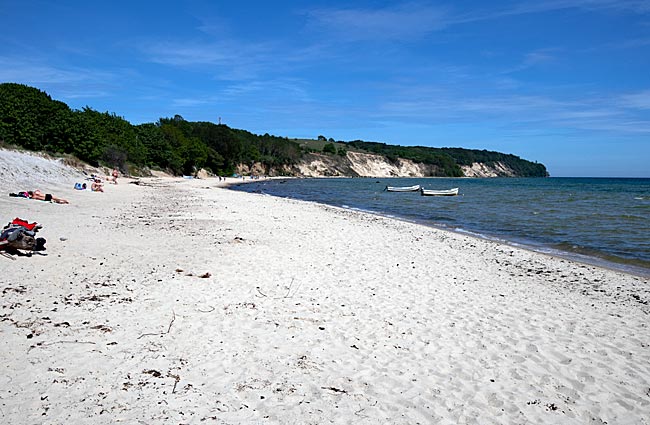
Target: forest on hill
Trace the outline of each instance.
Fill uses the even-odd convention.
[[[0,88],[0,142],[29,150],[72,155],[92,165],[103,165],[119,168],[123,171],[146,168],[165,170],[177,175],[194,173],[198,169],[205,168],[219,175],[229,175],[241,164],[261,164],[268,172],[291,169],[306,154],[314,151],[313,146],[309,147],[294,139],[266,134],[257,135],[247,131],[209,122],[189,122],[179,115],[169,118],[160,118],[157,122],[134,125],[114,113],[96,111],[89,107],[76,111],[63,102],[54,100],[45,92],[29,86],[13,83],[1,83]],[[374,142],[354,141],[348,142],[329,140],[319,136],[322,142],[320,152],[324,154],[344,156],[348,149],[378,154],[393,162],[402,158],[437,166],[441,176],[463,176],[460,165],[470,165],[476,162],[490,164],[501,162],[523,177],[546,177],[545,165],[528,161],[513,155],[488,151],[457,148],[406,147]]]

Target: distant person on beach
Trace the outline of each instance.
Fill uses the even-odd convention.
[[[40,191],[38,189],[34,191],[28,191],[29,196],[31,199],[40,200],[48,202],[52,202],[62,204],[68,204],[69,202],[67,200],[53,196],[52,194],[45,194]]]
[[[116,168],[114,169],[113,169],[111,178],[109,180],[113,182],[115,184],[117,184],[117,180],[119,175],[118,169]]]
[[[91,190],[95,192],[104,192],[103,187],[103,186],[100,179],[95,179],[92,184],[91,186]]]

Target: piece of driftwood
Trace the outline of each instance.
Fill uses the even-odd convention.
[[[139,339],[143,337],[148,336],[164,335],[169,334],[170,331],[173,324],[175,320],[175,313],[173,310],[173,315],[166,332],[154,333],[146,333],[141,335],[136,339]]]

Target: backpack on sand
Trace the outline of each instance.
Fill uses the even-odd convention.
[[[42,227],[34,223],[28,223],[27,221],[17,218],[6,226],[5,226],[0,235],[0,249],[9,250],[44,251],[46,240],[43,238],[36,238],[35,234]]]

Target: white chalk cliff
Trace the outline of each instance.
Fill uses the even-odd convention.
[[[349,152],[344,156],[328,155],[316,153],[306,155],[294,168],[295,174],[307,177],[344,176],[365,177],[427,177],[440,175],[440,169],[434,165],[415,162],[411,160],[401,158],[396,161],[390,161],[384,156],[370,153]],[[482,163],[475,163],[470,166],[460,166],[466,177],[506,177],[517,176],[514,171],[502,163],[498,162],[492,166]]]

